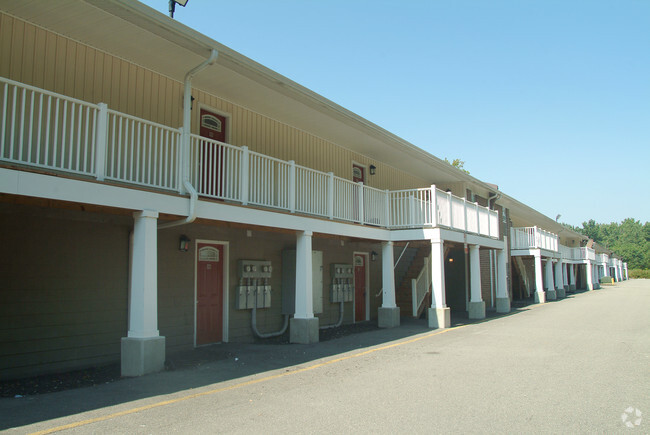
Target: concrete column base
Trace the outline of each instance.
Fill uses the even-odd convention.
[[[537,304],[545,303],[546,301],[546,294],[543,292],[538,292],[536,291],[534,295],[534,302]]]
[[[486,315],[485,301],[481,301],[479,302],[469,302],[469,319],[485,319]]]
[[[557,289],[557,294],[558,298],[565,298],[566,296],[566,292],[564,288],[562,287]]]
[[[576,286],[575,284],[571,284],[570,286],[569,284],[569,289],[570,291],[574,291],[576,290]]]
[[[557,294],[556,290],[552,290],[550,289],[546,291],[546,299],[549,300],[557,300]]]
[[[319,320],[316,316],[312,318],[290,318],[290,343],[305,344],[310,344],[319,342]]]
[[[439,329],[448,328],[451,326],[450,315],[450,308],[446,307],[447,308],[428,308],[428,324],[429,328],[436,329],[441,328]]]
[[[511,310],[511,304],[510,299],[506,297],[507,298],[496,298],[496,311],[499,313],[509,313]]]
[[[398,307],[388,308],[390,307],[379,307],[378,312],[378,326],[381,328],[389,328],[398,327],[400,324],[400,308]]]
[[[161,371],[164,369],[165,355],[165,337],[160,336],[156,337],[145,338],[123,337],[121,340],[121,375],[127,377],[141,376],[150,373]]]
[[[594,289],[597,290],[597,289],[601,289],[600,283],[595,283],[594,285]]]

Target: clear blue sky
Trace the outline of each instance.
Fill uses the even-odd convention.
[[[629,217],[650,222],[650,0],[446,0],[442,1],[322,0],[190,0],[186,8],[176,7],[177,20],[314,91],[437,156],[462,159],[473,176],[498,185],[501,190],[550,217],[562,214],[560,220],[576,226],[591,218],[604,224]],[[143,2],[167,15],[168,0],[147,0]]]

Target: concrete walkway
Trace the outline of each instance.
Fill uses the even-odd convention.
[[[396,329],[367,332],[313,345],[229,345],[225,358],[206,362],[196,369],[171,371],[101,386],[0,401],[0,428],[13,433],[59,430],[75,433],[395,433],[504,433],[650,433],[650,281],[634,280],[546,304],[526,307],[509,315],[445,330],[429,331],[423,321],[412,321]]]

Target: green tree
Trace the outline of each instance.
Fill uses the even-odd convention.
[[[445,156],[444,161],[446,162],[452,166],[468,174],[470,173],[468,170],[464,169],[464,163],[466,162],[459,159],[455,159],[450,162]]]
[[[611,250],[624,261],[628,263],[628,269],[650,269],[650,223],[641,224],[641,222],[632,218],[628,218],[619,223],[614,222],[607,224],[596,223],[593,219],[583,223],[582,228],[576,228],[579,232],[592,239],[599,244],[606,247]]]
[[[587,222],[583,222],[583,227],[580,232],[591,239],[592,239],[599,244],[601,240],[600,235],[600,224],[597,224],[592,218]]]

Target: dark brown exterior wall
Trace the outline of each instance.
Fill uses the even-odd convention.
[[[120,341],[128,332],[129,235],[133,227],[133,219],[129,213],[118,215],[0,203],[0,224],[5,247],[0,255],[0,378],[7,379],[118,362],[120,358]],[[252,342],[251,310],[235,310],[235,293],[238,281],[237,261],[241,259],[270,260],[275,268],[271,282],[273,291],[271,308],[258,310],[257,326],[262,333],[277,331],[282,327],[282,250],[295,248],[296,234],[253,230],[249,238],[245,228],[192,224],[158,231],[158,329],[165,338],[167,352],[192,348],[194,343],[195,257],[194,247],[197,240],[228,242],[229,341]],[[337,323],[340,305],[329,303],[330,263],[352,263],[353,252],[382,252],[378,243],[346,240],[342,247],[340,239],[313,237],[312,248],[323,252],[323,313],[317,314],[321,325]],[[381,256],[377,260],[369,262],[370,318],[376,318],[382,297],[374,297],[381,288]],[[190,252],[179,252],[178,241],[183,233],[192,240]],[[353,322],[353,302],[345,304],[344,324]]]
[[[0,226],[5,247],[0,254],[0,273],[2,280],[0,291],[0,378],[12,378],[35,374],[96,365],[120,360],[120,340],[127,332],[129,233],[133,220],[124,216],[104,215],[67,210],[43,209],[31,206],[0,204]]]

